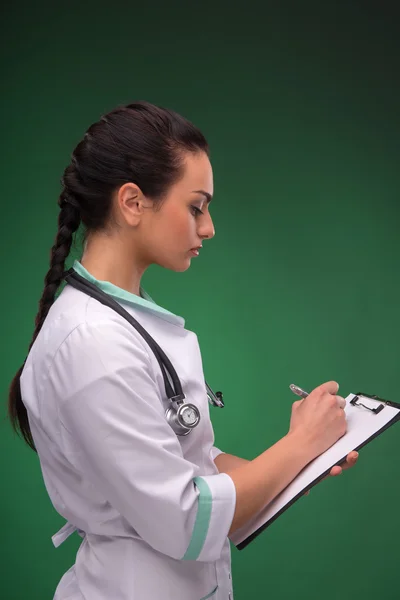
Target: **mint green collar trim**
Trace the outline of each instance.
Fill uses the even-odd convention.
[[[162,318],[176,325],[184,326],[185,322],[183,318],[178,316],[156,304],[143,288],[140,288],[140,297],[123,289],[107,281],[98,280],[88,272],[78,260],[75,260],[73,266],[74,270],[80,275],[95,285],[101,290],[118,301],[123,302],[135,307],[139,307],[153,313]]]

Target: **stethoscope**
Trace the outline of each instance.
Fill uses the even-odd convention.
[[[171,405],[165,412],[166,419],[176,434],[180,436],[187,436],[200,422],[200,412],[196,405],[185,402],[185,396],[183,392],[180,380],[172,364],[161,348],[145,329],[116,301],[110,296],[101,290],[97,286],[78,274],[73,267],[64,273],[65,282],[90,296],[114,310],[128,321],[143,337],[151,348],[160,366],[164,381],[166,393]],[[213,406],[224,407],[223,396],[222,392],[213,392],[209,385],[205,381],[208,400]],[[167,371],[172,380],[173,387],[167,376]]]

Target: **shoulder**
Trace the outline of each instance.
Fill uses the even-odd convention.
[[[155,385],[155,376],[150,351],[142,337],[129,323],[109,307],[102,305],[84,294],[74,289],[74,295],[70,294],[63,296],[50,319],[31,357],[32,367],[41,381],[44,394],[51,392],[63,404],[69,398],[75,397],[82,399],[92,392],[96,395],[101,386],[105,386],[115,394],[136,385],[146,385],[150,387]],[[75,292],[85,297],[81,298],[75,297]]]
[[[51,308],[38,337],[36,347],[36,357],[47,356],[47,360],[53,360],[60,354],[72,361],[73,356],[92,355],[94,360],[95,355],[126,355],[135,348],[147,354],[148,350],[142,336],[120,315],[110,308],[96,301],[82,292],[68,286],[66,286]]]

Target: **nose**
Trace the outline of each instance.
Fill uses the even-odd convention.
[[[210,213],[208,211],[204,216],[204,218],[199,223],[198,234],[200,238],[205,239],[211,239],[215,236],[215,231]]]

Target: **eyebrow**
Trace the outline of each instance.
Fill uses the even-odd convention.
[[[212,195],[207,192],[203,190],[195,190],[191,193],[199,193],[205,196],[208,204],[209,203],[212,199]]]

